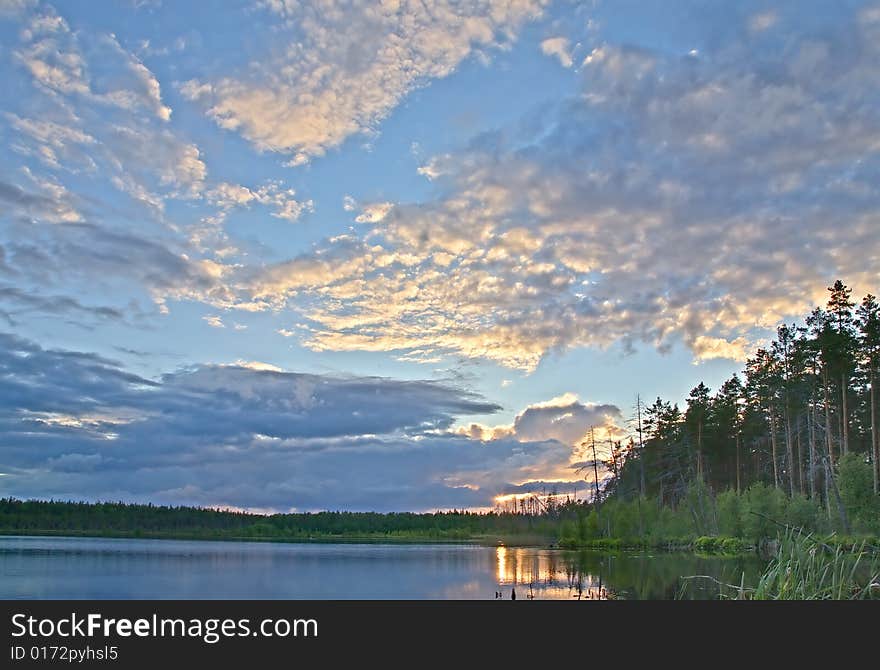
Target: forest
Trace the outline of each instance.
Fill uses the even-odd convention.
[[[779,325],[775,338],[746,361],[744,371],[729,378],[714,392],[701,382],[689,394],[684,408],[660,398],[646,405],[637,400],[632,440],[616,443],[604,464],[612,478],[595,494],[597,504],[581,509],[575,526],[566,525],[561,533],[568,544],[585,544],[600,538],[688,537],[721,535],[755,539],[786,527],[846,535],[866,535],[880,532],[880,442],[876,387],[880,366],[880,303],[869,293],[856,305],[849,288],[839,279],[828,290],[827,305],[815,308],[802,322]]]
[[[6,499],[0,499],[0,534],[31,534],[123,537],[297,541],[353,539],[412,540],[459,540],[484,538],[489,541],[506,537],[543,543],[556,534],[558,522],[555,516],[512,513],[453,511],[430,513],[379,513],[334,511],[264,515],[237,511],[108,502],[95,503]]]

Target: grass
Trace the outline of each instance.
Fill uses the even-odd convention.
[[[752,600],[847,600],[880,599],[880,557],[866,549],[864,543],[847,549],[839,545],[832,546],[798,530],[790,530],[783,536],[778,553],[771,561],[751,595]]]
[[[589,549],[607,551],[634,550],[646,550],[650,549],[674,552],[693,552],[698,554],[725,555],[736,555],[753,552],[755,548],[754,544],[740,538],[717,536],[704,536],[695,538],[599,538],[582,541],[574,541],[570,539],[560,540],[559,547],[569,549]]]
[[[689,581],[695,579],[710,579],[723,588],[720,597],[728,599],[771,600],[853,600],[880,599],[880,556],[874,547],[868,547],[865,542],[855,545],[847,543],[830,544],[798,529],[789,529],[780,537],[778,550],[769,562],[754,588],[747,588],[742,581],[739,585],[722,583],[712,577],[702,576],[686,577],[680,598]]]

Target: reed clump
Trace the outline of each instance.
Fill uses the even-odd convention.
[[[832,545],[793,528],[783,535],[777,553],[771,560],[752,592],[744,595],[755,600],[841,600],[880,599],[880,556],[874,551],[869,550],[864,542],[846,548],[838,544]]]

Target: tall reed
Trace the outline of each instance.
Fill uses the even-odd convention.
[[[854,546],[848,550],[838,546],[831,546],[795,529],[789,529],[783,536],[776,556],[772,558],[754,590],[745,596],[752,599],[767,600],[810,600],[819,599],[844,600],[880,598],[880,557],[866,549],[865,544]]]

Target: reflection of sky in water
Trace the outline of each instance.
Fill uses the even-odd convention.
[[[680,587],[680,575],[711,574],[739,583],[738,563],[659,555],[655,557],[580,553],[534,548],[487,547],[463,545],[296,544],[69,538],[31,538],[1,537],[0,542],[0,599],[30,598],[107,599],[149,598],[166,599],[492,599],[499,590],[507,600],[515,587],[518,599],[596,599],[604,595],[631,598],[671,598]],[[711,597],[711,592],[696,592],[697,597]]]
[[[592,575],[581,571],[571,562],[571,553],[529,548],[509,548],[501,546],[496,548],[496,578],[505,598],[509,598],[511,588],[520,587],[516,594],[520,598],[551,599],[606,599],[614,594],[608,591],[607,584],[603,583],[601,575]]]

